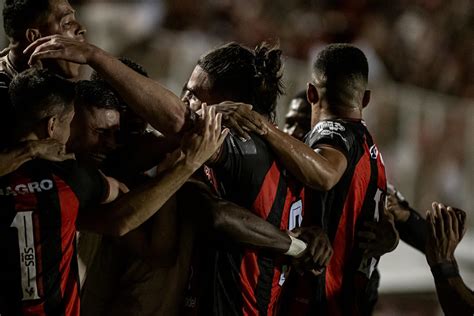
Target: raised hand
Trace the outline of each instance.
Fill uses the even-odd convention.
[[[30,146],[32,154],[35,158],[48,160],[58,162],[71,159],[75,159],[74,153],[67,153],[66,150],[65,145],[61,143],[54,139],[49,138],[49,139],[31,141],[27,144]]]
[[[223,123],[224,125],[237,133],[239,137],[246,140],[250,139],[248,132],[253,132],[260,135],[266,134],[268,129],[265,124],[271,124],[263,118],[260,114],[252,110],[252,106],[248,104],[229,101],[227,101],[214,105],[217,113],[222,113],[223,117]]]
[[[426,249],[426,255],[428,263],[431,266],[441,263],[455,263],[454,253],[456,248],[463,236],[465,227],[465,212],[458,209],[455,210],[451,207],[447,207],[440,203],[434,202],[432,205],[432,210],[427,212],[428,237]]]
[[[195,130],[192,132],[184,136],[181,147],[184,154],[184,159],[196,169],[206,162],[220,147],[222,144],[229,131],[227,128],[222,131],[222,114],[220,113],[216,114],[216,110],[215,107],[209,107],[204,103],[201,108],[202,117]]]
[[[44,59],[59,59],[80,64],[85,64],[89,63],[92,56],[99,49],[95,46],[85,41],[59,35],[53,35],[40,38],[28,46],[23,52],[25,54],[30,56],[28,64],[31,66]]]

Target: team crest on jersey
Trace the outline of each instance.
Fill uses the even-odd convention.
[[[370,155],[372,159],[376,160],[379,154],[379,152],[376,146],[377,145],[373,145],[370,149]]]

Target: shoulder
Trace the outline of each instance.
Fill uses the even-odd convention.
[[[350,122],[342,120],[326,120],[318,123],[311,131],[307,136],[306,143],[313,148],[317,147],[319,145],[325,145],[323,144],[339,147],[345,151],[345,152],[349,152],[354,144],[355,140],[356,130],[353,122]],[[358,121],[356,124],[360,124]]]

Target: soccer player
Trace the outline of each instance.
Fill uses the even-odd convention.
[[[9,0],[4,2],[3,13],[4,26],[5,32],[9,39],[10,45],[0,53],[0,97],[3,116],[0,123],[0,146],[3,150],[0,154],[0,174],[3,175],[13,171],[24,163],[35,158],[48,159],[54,161],[63,161],[71,158],[73,154],[66,154],[65,146],[51,139],[39,140],[31,140],[15,144],[7,144],[12,129],[8,113],[11,109],[9,105],[8,88],[10,82],[15,75],[28,68],[28,56],[23,55],[23,50],[32,42],[42,36],[58,34],[82,40],[86,30],[75,20],[74,11],[67,0]],[[79,68],[77,64],[60,61],[48,61],[43,65],[67,78],[72,78],[78,75]]]
[[[294,304],[298,309],[289,309],[288,314],[296,313],[305,314],[318,311],[331,315],[351,315],[368,314],[373,304],[365,293],[375,280],[370,280],[379,258],[369,256],[358,247],[356,232],[362,230],[363,221],[373,222],[368,226],[378,226],[379,218],[394,231],[393,225],[384,213],[384,200],[386,189],[385,168],[379,151],[370,134],[362,117],[362,109],[368,104],[371,92],[367,90],[368,66],[365,55],[357,48],[347,44],[330,44],[319,54],[313,68],[313,82],[308,84],[307,95],[312,107],[312,129],[306,140],[308,147],[291,137],[286,136],[271,124],[263,120],[254,124],[266,126],[267,132],[264,136],[289,170],[303,183],[316,190],[306,194],[312,201],[311,207],[317,208],[306,212],[314,215],[320,205],[322,209],[318,218],[327,231],[334,249],[334,254],[327,268],[324,276],[311,281],[309,277],[301,280],[311,286],[322,281],[322,289],[316,289],[313,293],[306,291],[303,297],[293,296]],[[395,238],[389,248],[393,248],[399,240]]]
[[[79,315],[79,305],[77,271],[77,263],[75,259],[75,228],[113,235],[123,235],[134,229],[155,213],[201,164],[209,158],[224,139],[225,135],[220,132],[220,116],[215,114],[214,110],[203,107],[203,135],[190,135],[188,145],[183,148],[184,156],[175,166],[164,173],[162,177],[124,195],[115,202],[96,208],[98,203],[112,201],[118,194],[117,182],[110,179],[105,179],[99,172],[80,167],[72,160],[59,163],[37,160],[26,163],[14,172],[0,178],[0,205],[4,211],[0,221],[0,246],[7,258],[1,262],[0,283],[0,313],[8,315],[21,313],[27,315]],[[64,144],[69,137],[71,120],[74,114],[72,103],[74,96],[74,84],[44,70],[40,71],[33,69],[18,75],[11,84],[10,91],[15,120],[15,140],[53,138]]]

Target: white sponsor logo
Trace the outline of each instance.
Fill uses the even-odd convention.
[[[39,182],[32,182],[23,184],[19,184],[13,187],[9,186],[5,188],[0,188],[0,196],[10,196],[10,195],[14,196],[40,192],[51,190],[53,187],[53,180],[46,179]]]
[[[379,152],[376,146],[374,145],[370,148],[370,152],[371,158],[375,160],[376,159],[377,159]]]
[[[345,129],[343,125],[338,122],[328,121],[325,121],[318,123],[316,127],[317,131],[320,132],[324,130],[337,131],[345,131]]]

